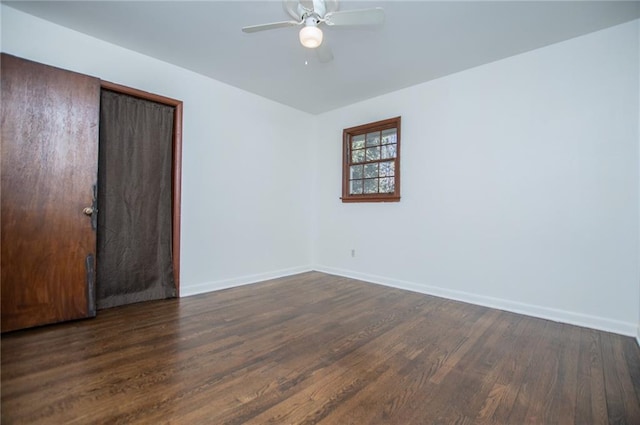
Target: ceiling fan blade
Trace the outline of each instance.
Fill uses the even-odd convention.
[[[318,47],[314,49],[316,53],[319,62],[326,63],[332,61],[334,57],[332,51],[329,45],[325,39]]]
[[[302,6],[305,9],[311,12],[315,11],[314,10],[314,4],[313,0],[299,0],[299,2]]]
[[[284,21],[265,24],[256,25],[252,26],[247,26],[242,28],[242,31],[246,33],[251,33],[261,31],[274,29],[295,26],[301,25],[303,22],[294,21]]]
[[[340,11],[327,13],[324,18],[324,22],[329,26],[368,25],[379,25],[383,23],[385,15],[384,13],[384,9],[377,7],[377,8]]]

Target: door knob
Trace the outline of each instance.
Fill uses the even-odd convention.
[[[92,207],[86,207],[83,209],[83,213],[88,216],[91,216],[93,214],[94,210]]]

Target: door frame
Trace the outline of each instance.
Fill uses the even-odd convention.
[[[181,176],[182,154],[182,128],[183,102],[178,100],[132,88],[107,81],[101,80],[101,89],[107,90],[174,107],[174,121],[172,143],[172,258],[174,274],[174,280],[176,287],[176,293],[179,298],[180,295],[180,246],[181,202]]]

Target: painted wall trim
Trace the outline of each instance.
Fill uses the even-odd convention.
[[[313,271],[312,266],[301,266],[257,274],[216,281],[208,282],[182,287],[180,293],[180,298],[185,297],[241,286],[293,275]]]
[[[465,292],[384,277],[319,265],[315,265],[313,269],[320,272],[345,277],[396,288],[468,303],[512,312],[568,324],[600,330],[628,336],[635,336],[640,344],[640,330],[635,323],[629,323],[606,318],[523,303]]]

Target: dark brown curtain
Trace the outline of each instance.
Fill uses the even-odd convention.
[[[174,108],[153,102],[102,89],[101,98],[99,167],[98,172],[98,222],[96,302],[99,309],[138,302],[172,297],[176,296],[172,264],[172,177],[172,143]]]

